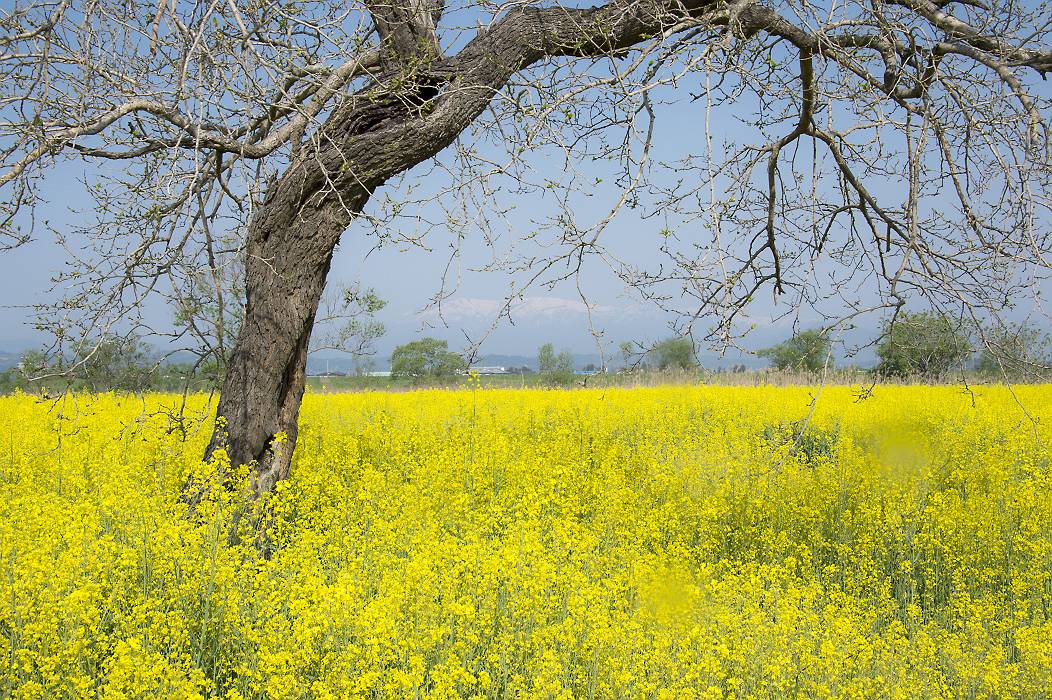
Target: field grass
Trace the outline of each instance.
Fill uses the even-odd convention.
[[[999,387],[879,387],[864,402],[848,387],[825,387],[812,414],[812,388],[702,386],[566,391],[476,389],[307,395],[293,477],[259,511],[269,531],[231,547],[226,538],[239,498],[219,487],[191,516],[177,498],[188,473],[214,480],[228,465],[199,463],[209,425],[185,434],[169,413],[178,397],[69,396],[52,402],[18,394],[0,400],[0,698],[516,698],[1049,697],[1052,686],[1052,386]],[[203,397],[194,397],[189,409],[207,416]]]

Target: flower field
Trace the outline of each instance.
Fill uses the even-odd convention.
[[[825,387],[806,427],[813,389],[677,387],[564,391],[479,390],[307,395],[292,477],[262,509],[269,532],[230,546],[227,536],[238,500],[220,487],[190,515],[178,495],[190,471],[207,480],[226,465],[199,463],[209,425],[185,436],[168,415],[179,397],[70,396],[54,401],[20,395],[0,399],[0,698],[514,698],[1051,697],[1052,677],[1052,387],[976,387],[880,387],[863,402],[847,387]],[[189,411],[206,415],[205,397],[196,397]]]

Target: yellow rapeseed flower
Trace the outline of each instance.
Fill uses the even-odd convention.
[[[221,449],[201,463],[209,425],[184,435],[168,423],[177,396],[68,395],[44,401],[23,394],[0,399],[0,698],[516,698],[1047,697],[1052,668],[1052,387],[977,388],[972,396],[952,387],[880,387],[864,402],[848,387],[827,387],[808,421],[813,388],[676,387],[558,391],[484,389],[474,380],[465,391],[309,395],[305,398],[291,479],[257,507],[265,534],[230,544],[230,528],[246,489],[222,485],[248,478]],[[190,476],[206,497],[191,508],[179,497]],[[189,413],[209,415],[204,396],[190,398]]]

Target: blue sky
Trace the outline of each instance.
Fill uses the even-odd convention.
[[[457,292],[446,304],[445,324],[431,311],[421,311],[438,288],[451,240],[449,231],[439,231],[429,241],[430,251],[386,245],[377,249],[365,226],[355,222],[344,235],[333,262],[330,283],[358,283],[374,289],[389,304],[380,317],[390,331],[379,347],[384,355],[395,345],[424,333],[448,339],[454,347],[463,346],[467,337],[478,338],[491,323],[500,301],[508,294],[510,279],[502,274],[471,271],[491,261],[492,251],[479,243],[478,231],[468,231]],[[533,288],[515,314],[515,325],[504,322],[484,343],[482,352],[531,355],[544,341],[580,353],[595,352],[595,343],[588,329],[586,311],[574,284],[564,283],[551,288]],[[40,226],[36,240],[20,249],[0,254],[0,349],[19,350],[39,344],[45,338],[28,324],[32,317],[25,306],[54,299],[48,279],[64,265],[65,254]],[[593,318],[610,352],[624,339],[645,342],[667,336],[671,318],[641,300],[599,261],[591,261],[580,276],[581,286],[593,307]],[[690,99],[704,76],[693,75],[690,83],[657,94],[666,103],[659,108],[653,159],[669,162],[688,154],[704,154],[704,102]],[[42,191],[45,201],[35,214],[60,229],[69,229],[92,207],[80,179],[91,181],[98,171],[74,161],[50,172]],[[659,264],[660,231],[666,223],[661,216],[643,220],[635,210],[626,210],[605,230],[602,241],[622,258],[650,268]],[[755,299],[748,318],[757,325],[746,345],[756,349],[784,339],[792,332],[793,316],[777,318],[790,307],[791,298],[775,300],[769,288]],[[538,220],[554,212],[551,199],[539,193],[516,198],[505,196],[498,204],[508,207],[504,237],[517,239],[536,230]],[[610,164],[581,163],[582,175],[604,180],[591,195],[573,198],[574,211],[583,221],[600,219],[619,193]],[[752,98],[712,113],[711,130],[718,150],[723,137],[739,138],[744,129],[738,118],[748,116],[755,106]],[[531,157],[537,172],[558,179],[564,176],[564,165],[554,152],[540,150]],[[712,233],[697,223],[681,228],[674,223],[678,236],[703,240]],[[415,186],[434,189],[444,183],[430,181],[426,165],[408,175]],[[858,342],[874,333],[881,320],[877,317],[862,319],[853,339]],[[381,196],[403,197],[406,185],[390,184],[373,199],[377,207]],[[902,183],[886,182],[878,185],[878,193],[897,196]],[[160,323],[171,315],[170,310],[158,307],[149,311]],[[818,319],[804,315],[798,319],[801,327],[817,325]],[[430,214],[426,207],[408,212],[408,218]],[[726,362],[738,361],[733,352]]]

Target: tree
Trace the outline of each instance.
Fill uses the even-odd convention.
[[[1052,365],[1052,344],[1048,335],[1022,324],[1013,324],[989,329],[983,334],[980,354],[976,367],[977,371],[984,375],[1012,380],[1032,380],[1047,381]]]
[[[522,277],[497,315],[508,315],[525,288],[571,281],[591,264],[607,264],[642,297],[679,316],[684,332],[703,322],[713,342],[730,343],[742,329],[742,313],[765,286],[782,301],[840,316],[900,307],[908,295],[996,314],[1012,300],[1031,295],[1052,247],[1042,222],[1050,200],[1046,100],[1032,88],[1036,77],[1052,69],[1052,53],[1039,46],[1050,16],[1045,4],[884,0],[835,3],[690,0],[608,0],[595,8],[539,2],[446,4],[441,0],[168,3],[151,0],[17,0],[0,18],[0,247],[19,245],[48,223],[34,212],[46,176],[73,181],[63,162],[100,163],[84,181],[94,204],[79,226],[58,231],[75,256],[59,281],[66,298],[41,308],[40,321],[61,339],[152,327],[140,310],[151,295],[176,303],[211,286],[225,313],[243,299],[243,319],[230,348],[210,453],[224,447],[234,464],[254,463],[252,489],[260,494],[288,475],[313,328],[335,246],[353,221],[385,241],[417,244],[430,226],[449,232],[453,276],[470,229],[479,229],[483,246],[508,242],[506,211],[525,197],[552,203],[521,235],[522,253],[493,255],[494,264]],[[668,222],[655,245],[663,259],[651,269],[608,248],[601,234],[622,210]],[[693,121],[721,111],[742,123],[697,129],[675,162],[651,162],[665,104],[677,102],[706,110]],[[429,160],[436,166],[401,190],[388,185]],[[215,330],[200,329],[201,342],[220,343],[218,309]],[[445,208],[445,217],[424,212],[428,200]],[[556,153],[563,168],[545,166]]]
[[[10,367],[0,372],[0,394],[5,394],[13,392],[18,386],[18,373],[17,368]]]
[[[26,351],[18,364],[8,375],[8,387],[30,390],[34,387],[45,389],[68,389],[97,392],[109,391],[139,393],[150,391],[171,391],[186,388],[216,388],[221,380],[218,370],[212,363],[195,362],[191,364],[171,362],[143,341],[133,336],[116,335],[95,339],[83,339],[74,345],[67,355],[55,357],[41,350]]]
[[[787,340],[775,346],[757,351],[757,356],[769,358],[771,365],[779,370],[802,370],[812,372],[820,372],[827,366],[833,366],[830,356],[831,340],[826,332],[819,330],[808,330],[796,333]]]
[[[650,351],[656,365],[660,370],[673,369],[694,369],[698,366],[695,358],[693,342],[689,338],[673,337],[657,342]]]
[[[144,392],[151,387],[152,381],[160,363],[153,357],[150,349],[137,338],[116,336],[104,338],[97,342],[85,340],[78,344],[68,374],[79,387],[95,391],[110,391]]]
[[[876,371],[881,375],[900,377],[918,376],[930,379],[939,379],[955,368],[962,369],[973,353],[969,342],[960,325],[947,315],[931,312],[901,312],[898,317],[886,323],[876,352],[880,361]]]
[[[62,379],[70,388],[100,392],[106,391],[141,392],[151,389],[160,364],[149,347],[136,337],[109,336],[97,339],[83,339],[74,345],[69,356],[51,358],[43,351],[36,350],[25,352],[19,364],[23,376],[29,380]]]
[[[568,385],[572,382],[574,371],[572,354],[565,350],[556,355],[552,343],[546,343],[538,348],[538,372],[549,385]]]
[[[46,353],[39,350],[30,350],[23,353],[16,367],[24,377],[29,378],[50,373],[55,370]]]
[[[426,337],[420,340],[411,342],[397,347],[391,355],[391,373],[393,377],[420,378],[448,378],[465,369],[467,364],[463,357],[448,350],[448,341]]]

